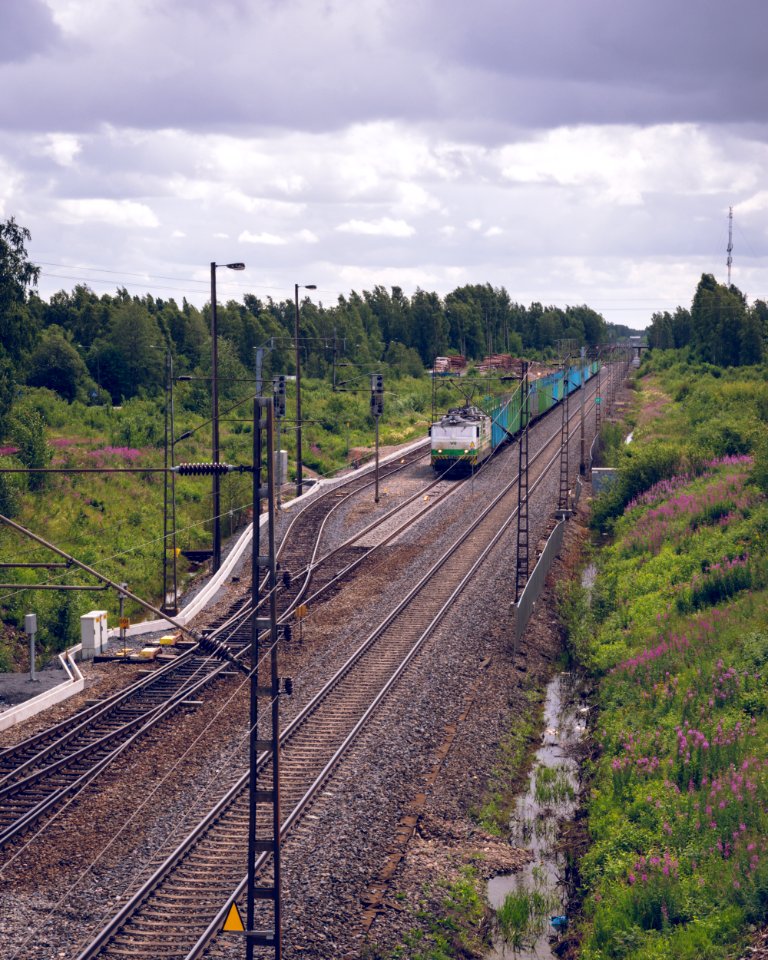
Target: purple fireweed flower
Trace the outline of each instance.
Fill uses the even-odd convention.
[[[91,451],[90,450],[89,457],[98,463],[102,463],[107,457],[119,458],[129,463],[135,463],[142,455],[142,451],[138,449],[129,447],[123,447],[108,446]]]

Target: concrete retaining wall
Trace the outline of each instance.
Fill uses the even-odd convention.
[[[58,655],[62,666],[69,679],[11,708],[0,713],[0,731],[7,729],[57,704],[82,691],[85,685],[85,680],[75,661],[75,655],[81,651],[81,643]]]

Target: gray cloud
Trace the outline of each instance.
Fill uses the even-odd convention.
[[[709,0],[648,0],[642,4],[600,0],[523,0],[476,0],[470,11],[464,0],[361,0],[357,3],[305,0],[211,3],[165,0],[120,6],[120,30],[111,29],[118,6],[104,1],[101,14],[72,20],[56,42],[49,16],[46,29],[34,31],[30,25],[46,18],[42,5],[11,0],[8,6],[20,26],[17,61],[0,67],[2,85],[21,92],[0,104],[0,121],[9,128],[91,130],[106,122],[143,129],[170,127],[201,128],[248,132],[293,128],[320,132],[375,118],[438,124],[481,139],[509,139],[510,130],[583,123],[764,122],[768,80],[762,43],[768,31],[768,8],[762,0],[738,0],[728,5]],[[25,45],[23,23],[38,46]],[[16,48],[5,32],[6,57]],[[48,54],[29,62],[31,48]]]
[[[58,39],[59,32],[54,23],[49,9],[42,0],[4,0],[0,7],[0,64],[23,62],[50,49]],[[17,90],[13,92],[7,91],[5,100],[19,95],[23,92]]]
[[[243,260],[249,267],[222,295],[289,295],[298,276],[317,284],[326,303],[350,288],[392,283],[447,292],[462,281],[504,284],[516,300],[610,303],[609,319],[646,321],[653,310],[688,301],[702,269],[718,273],[724,264],[728,205],[737,209],[736,280],[751,295],[761,295],[768,244],[766,73],[758,56],[766,15],[762,0],[737,0],[722,9],[709,0],[648,0],[642,4],[603,0],[475,0],[323,0],[100,0],[88,3],[48,0],[56,25],[39,4],[0,4],[0,16],[14,9],[19,27],[15,60],[0,62],[0,85],[18,93],[0,100],[0,218],[13,215],[33,232],[32,256],[54,264],[90,264],[104,271],[44,266],[42,295],[83,279],[100,292],[125,282],[131,290],[205,301],[209,261]]]
[[[430,26],[433,46],[446,70],[446,108],[459,102],[458,112],[465,114],[472,105],[490,118],[506,117],[521,126],[545,127],[561,124],[596,123],[729,122],[764,121],[768,89],[768,71],[765,67],[764,38],[768,32],[768,7],[759,0],[745,0],[727,5],[714,0],[646,0],[642,3],[618,3],[613,0],[549,0],[545,4],[489,0],[473,5],[471,17],[460,0],[448,0],[435,18],[424,4],[413,7],[413,21],[404,32],[422,36]]]

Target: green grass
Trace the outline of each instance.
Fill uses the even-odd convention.
[[[535,773],[534,789],[537,802],[541,805],[554,805],[568,801],[572,801],[575,797],[575,792],[565,769],[561,767],[537,766]]]
[[[523,718],[517,716],[498,746],[496,762],[490,776],[483,801],[478,807],[472,810],[472,816],[485,831],[492,835],[501,837],[509,835],[509,825],[519,790],[522,786],[531,760],[533,750],[541,724],[541,694],[530,692],[529,697],[532,707],[531,713]]]
[[[421,905],[414,913],[414,926],[403,935],[399,944],[391,950],[382,951],[374,944],[368,944],[363,954],[365,960],[456,960],[460,958],[482,957],[489,946],[489,910],[484,897],[485,883],[472,866],[461,867],[459,877],[450,881],[438,881],[426,885]]]
[[[539,890],[520,890],[509,893],[501,906],[496,912],[496,919],[500,935],[506,944],[518,951],[532,946],[545,929],[552,910],[557,908],[559,903],[556,897]]]
[[[682,451],[678,477],[664,477],[614,521],[612,542],[597,553],[598,576],[590,602],[580,588],[564,592],[563,610],[573,626],[574,647],[598,680],[597,759],[593,765],[588,813],[591,847],[579,866],[585,886],[581,954],[584,960],[703,958],[724,960],[742,949],[752,924],[762,922],[768,906],[768,692],[762,675],[768,659],[768,500],[751,482],[752,465],[739,450],[715,449],[728,431],[711,432],[701,416],[716,395],[734,446],[758,429],[755,400],[744,370],[735,384],[708,373],[675,386],[672,368],[662,371],[662,385],[676,399],[646,435]],[[691,435],[712,444],[692,458],[689,445]],[[734,422],[736,399],[744,400],[740,421]]]
[[[40,485],[22,475],[0,475],[0,512],[10,513],[26,527],[157,606],[162,602],[162,542],[163,484],[161,474],[72,474],[46,477]],[[18,446],[29,434],[29,456],[51,456],[53,466],[76,468],[84,467],[163,466],[164,453],[164,413],[162,400],[132,399],[119,408],[68,403],[49,390],[27,388],[14,408],[15,434],[0,438],[0,446]],[[334,472],[350,461],[350,448],[373,447],[374,431],[368,408],[367,379],[360,394],[333,393],[326,382],[306,378],[303,382],[304,464],[322,475]],[[38,613],[40,647],[51,652],[79,640],[79,615],[91,609],[107,609],[113,621],[119,608],[114,592],[4,591],[0,600],[0,618],[17,631],[30,609]],[[380,444],[394,444],[426,435],[431,415],[431,382],[426,378],[389,379],[380,433]],[[211,478],[177,478],[177,545],[181,550],[211,547]],[[192,431],[192,435],[175,445],[176,462],[210,461],[210,428],[205,396],[198,383],[177,386],[175,436]],[[221,458],[232,464],[250,464],[253,456],[249,403],[228,412],[234,400],[221,396]],[[222,536],[228,537],[246,520],[252,498],[250,475],[230,474],[221,478]],[[0,561],[42,562],[61,558],[4,527],[0,531]],[[8,629],[0,637],[0,671],[11,667],[26,640]],[[7,571],[4,580],[31,584],[48,577],[38,571]],[[44,422],[47,451],[32,449],[31,437],[39,417]],[[295,459],[295,434],[286,420],[280,445]],[[145,619],[144,609],[128,602],[125,614],[132,620]],[[61,580],[68,583],[94,583],[73,569]],[[438,402],[444,406],[456,401],[445,386],[440,384]],[[17,455],[5,455],[1,464],[9,468],[23,466]],[[181,585],[187,582],[188,563],[178,558]],[[288,396],[288,416],[295,398]],[[199,413],[186,404],[198,404]]]

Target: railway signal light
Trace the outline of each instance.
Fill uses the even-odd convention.
[[[284,678],[283,685],[284,693],[290,697],[293,693],[293,679],[288,677]]]
[[[279,418],[284,418],[286,411],[286,379],[284,375],[279,375],[274,377],[272,382],[273,386],[273,392],[275,416]]]
[[[384,387],[382,374],[371,374],[370,378],[371,392],[370,404],[371,410],[371,415],[375,417],[380,417],[383,413],[383,403]]]

